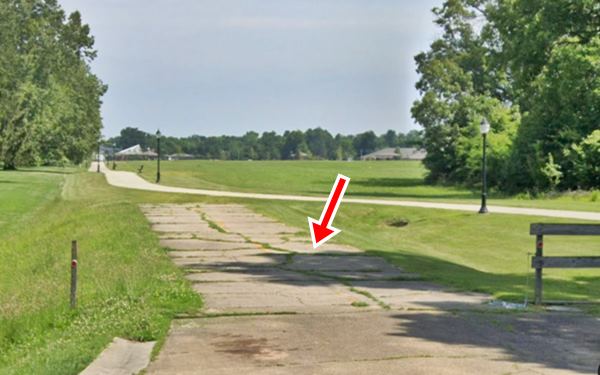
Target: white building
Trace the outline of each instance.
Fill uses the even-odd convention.
[[[427,154],[425,150],[416,148],[391,148],[391,147],[375,151],[375,152],[361,156],[361,160],[423,160]]]

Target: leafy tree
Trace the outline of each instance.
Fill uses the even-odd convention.
[[[260,144],[260,158],[266,160],[274,160],[281,159],[281,149],[283,145],[283,138],[274,132],[264,132],[259,140]]]
[[[281,154],[284,159],[300,159],[302,154],[308,151],[305,141],[304,135],[302,131],[297,130],[295,131],[286,131],[283,136],[284,138],[284,142]]]
[[[385,146],[386,147],[396,147],[398,144],[399,137],[396,133],[395,131],[390,129],[386,133],[381,136],[383,142],[382,142]]]
[[[377,137],[373,131],[369,131],[357,135],[354,139],[353,142],[354,147],[359,157],[372,152],[376,150],[377,146]]]
[[[433,10],[437,23],[443,31],[442,36],[432,43],[429,50],[415,57],[420,78],[416,86],[423,96],[413,104],[412,115],[424,130],[423,145],[428,153],[425,161],[431,181],[448,181],[476,185],[479,179],[481,143],[477,128],[480,119],[485,117],[491,122],[490,145],[490,183],[508,191],[549,189],[555,184],[562,189],[577,187],[581,183],[570,167],[571,160],[565,157],[565,150],[599,127],[598,117],[599,63],[598,35],[600,31],[600,8],[595,0],[511,0],[446,0],[442,6]]]
[[[138,144],[144,149],[148,148],[151,143],[150,139],[151,135],[150,134],[133,127],[126,127],[120,131],[120,136],[116,138],[116,146],[122,149],[134,146]]]
[[[565,156],[571,160],[572,166],[571,173],[573,173],[578,183],[577,188],[590,189],[597,188],[600,184],[600,130],[595,130],[578,144],[573,144],[570,149],[565,150]]]
[[[319,128],[314,129],[308,129],[305,133],[305,138],[307,146],[309,150],[313,157],[321,159],[330,159],[335,158],[334,140],[331,134],[326,130]]]
[[[101,98],[107,87],[90,71],[89,63],[96,55],[93,45],[94,40],[87,25],[82,25],[79,13],[75,11],[67,18],[55,0],[7,0],[0,3],[0,92],[0,156],[4,169],[14,169],[19,164],[72,162],[79,163],[96,147],[100,135],[101,121],[100,112]]]
[[[547,161],[547,155],[551,154],[558,169],[562,171],[563,177],[558,187],[564,189],[573,189],[582,185],[580,177],[572,167],[570,158],[565,157],[565,151],[600,127],[600,37],[595,37],[583,45],[579,39],[561,39],[562,43],[553,49],[545,67],[530,85],[535,89],[528,100],[530,108],[523,118],[514,153],[512,176],[517,189],[531,187],[537,190],[543,190],[548,187],[544,180],[542,171]]]

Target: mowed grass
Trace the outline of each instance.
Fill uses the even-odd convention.
[[[423,182],[426,171],[421,162],[411,161],[346,162],[342,161],[227,161],[193,160],[191,161],[161,161],[161,184],[175,186],[221,190],[283,194],[318,195],[328,195],[337,174],[341,173],[351,178],[351,182],[346,193],[348,197],[364,197],[480,204],[480,191],[457,187],[427,185]],[[575,193],[558,195],[541,199],[531,199],[527,196],[512,197],[491,193],[489,204],[556,209],[592,211],[600,211],[600,190],[589,193]],[[156,161],[132,161],[130,162],[117,162],[117,170],[137,171],[140,166],[144,166],[141,176],[149,181],[154,182],[156,177]]]
[[[167,256],[138,207],[138,202],[175,199],[139,192],[135,194],[107,186],[102,176],[75,170],[48,170],[42,171],[0,172],[0,374],[77,374],[91,362],[115,336],[138,340],[163,340],[175,313],[196,311],[201,305],[201,300]],[[77,309],[69,310],[70,246],[72,238],[79,241],[79,304]]]

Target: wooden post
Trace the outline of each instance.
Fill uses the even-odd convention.
[[[73,240],[71,250],[71,278],[70,301],[70,307],[75,308],[77,304],[77,268],[78,264],[77,257],[78,246],[76,240]]]
[[[534,301],[536,305],[541,305],[542,301],[542,295],[543,291],[542,286],[542,264],[537,264],[535,271],[535,297]],[[536,257],[543,257],[543,234],[537,234],[536,237],[536,254],[535,252]]]

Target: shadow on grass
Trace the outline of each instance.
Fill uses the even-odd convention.
[[[70,169],[60,170],[54,169],[34,168],[27,168],[23,169],[19,169],[10,171],[6,171],[4,172],[23,173],[36,173],[57,174],[66,175],[70,174],[74,174],[79,172],[79,170],[74,169]]]
[[[423,194],[406,193],[384,192],[357,192],[349,191],[347,194],[348,197],[363,197],[400,198],[423,199],[430,201],[441,199],[447,200],[448,199],[475,199],[478,197],[472,193],[466,192],[446,193],[442,194],[428,193],[424,192]]]
[[[357,197],[372,198],[386,198],[409,199],[421,199],[427,201],[461,199],[480,199],[477,195],[468,192],[444,193],[437,194],[425,192],[421,194],[396,192],[356,192],[351,189],[352,185],[350,185],[349,189],[346,193],[346,197],[352,197],[359,198]],[[328,195],[330,191],[322,190],[319,191],[315,190],[305,191],[304,194],[313,195],[320,195],[324,196]]]
[[[523,302],[526,295],[531,302],[533,296],[534,282],[533,269],[528,275],[514,273],[506,274],[485,272],[459,264],[432,257],[396,252],[377,250],[367,250],[368,254],[382,257],[394,264],[421,275],[425,279],[461,291],[480,292],[494,295],[503,300],[517,302]],[[544,299],[550,300],[573,301],[587,301],[600,302],[600,277],[575,277],[570,280],[563,280],[555,279],[546,275],[543,280],[544,294]]]
[[[412,187],[425,186],[424,180],[421,178],[371,178],[367,179],[358,179],[352,180],[352,184],[357,185],[371,187]]]
[[[349,188],[348,195],[357,196],[408,198],[437,199],[466,199],[477,198],[480,196],[477,193],[466,190],[460,190],[451,186],[429,185],[425,184],[424,180],[420,178],[370,178],[366,179],[353,179]],[[414,193],[415,189],[408,193],[387,191],[357,192],[353,191],[352,186],[357,186],[370,188],[424,188],[423,192]],[[438,194],[430,189],[442,189]]]

